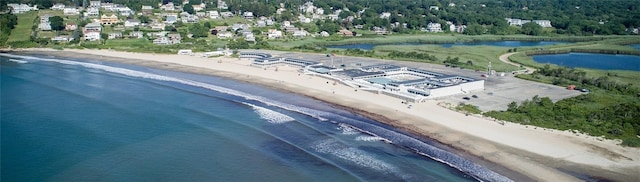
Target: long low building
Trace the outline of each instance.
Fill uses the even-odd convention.
[[[269,54],[250,52],[241,52],[239,57],[253,59],[252,64],[253,66],[265,68],[281,65],[290,65],[302,67],[307,74],[317,74],[330,79],[339,80],[347,85],[361,89],[375,91],[403,99],[408,101],[419,102],[424,100],[460,94],[466,94],[473,91],[484,90],[484,80],[478,80],[457,75],[449,75],[421,69],[405,67],[389,64],[381,64],[365,66],[355,69],[350,69],[344,70],[322,65],[320,62],[291,58],[273,57]]]

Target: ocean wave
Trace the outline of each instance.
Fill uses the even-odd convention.
[[[379,160],[363,151],[340,143],[334,139],[328,139],[324,140],[318,141],[312,144],[311,148],[320,153],[329,154],[338,158],[352,162],[353,164],[375,170],[379,172],[386,173],[397,172],[398,170],[396,167],[383,161]]]
[[[296,120],[295,119],[287,115],[262,107],[247,103],[243,103],[246,105],[251,106],[254,110],[261,118],[266,120],[271,123],[276,124],[280,124],[292,121]]]
[[[28,63],[28,61],[21,60],[15,59],[8,59],[9,61],[17,63],[22,64]]]
[[[351,126],[343,123],[341,123],[337,125],[340,126],[337,129],[342,131],[342,134],[347,135],[354,135],[362,133],[356,130]]]
[[[210,84],[149,73],[97,64],[57,59],[22,56],[0,53],[3,56],[33,60],[56,62],[63,64],[82,66],[88,68],[101,70],[133,77],[143,78],[178,83],[203,88],[260,102],[270,106],[278,107],[287,110],[304,114],[322,121],[326,121],[338,124],[345,124],[340,127],[347,126],[351,128],[370,135],[373,137],[379,137],[385,141],[401,147],[412,149],[418,154],[425,156],[448,165],[461,171],[481,181],[511,181],[510,179],[452,153],[443,150],[406,135],[369,123],[323,111],[298,106],[277,101],[239,91]],[[323,153],[328,153],[344,159],[350,160],[360,165],[370,167],[374,169],[393,169],[393,166],[375,159],[370,156],[359,156],[363,152],[353,148],[336,147],[336,142],[325,141],[313,146],[317,151]]]
[[[355,140],[360,141],[384,141],[387,139],[381,138],[383,137],[371,136],[359,136],[355,138]]]

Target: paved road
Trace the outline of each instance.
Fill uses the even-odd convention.
[[[508,58],[510,56],[517,53],[518,52],[513,52],[511,53],[504,54],[500,56],[499,55],[499,60],[500,60],[505,63],[520,67],[521,66],[525,68],[526,70],[525,74],[529,74],[533,73],[536,69],[531,67],[525,66],[518,63],[511,62]]]

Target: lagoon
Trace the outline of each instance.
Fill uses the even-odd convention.
[[[567,54],[537,55],[533,55],[533,60],[538,63],[549,64],[554,64],[567,67],[574,68],[578,67],[581,68],[586,68],[606,70],[625,70],[640,71],[640,56],[628,55],[622,55],[586,53],[569,53]]]
[[[566,43],[568,42],[550,41],[479,41],[475,42],[462,42],[448,43],[436,44],[414,43],[408,43],[386,44],[355,44],[341,45],[327,46],[327,48],[350,49],[373,50],[374,47],[380,45],[435,45],[439,45],[443,47],[448,48],[455,46],[479,46],[484,45],[488,46],[511,47],[517,47],[540,46],[545,46]]]

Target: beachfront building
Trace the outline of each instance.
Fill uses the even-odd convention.
[[[475,91],[479,91],[484,90],[484,81],[457,75],[449,75],[417,68],[406,67],[389,64],[381,64],[364,66],[354,69],[345,69],[326,66],[319,62],[292,58],[274,57],[269,54],[254,52],[241,52],[238,58],[245,59],[250,59],[252,62],[252,66],[263,68],[282,66],[291,66],[302,67],[304,73],[324,77],[354,88],[388,95],[412,102],[421,102],[427,99],[433,99],[452,95],[465,94]]]
[[[118,17],[114,14],[113,14],[109,16],[105,15],[102,15],[100,19],[100,23],[103,25],[109,25],[118,23],[119,21]]]
[[[38,10],[37,5],[30,6],[26,4],[21,4],[9,3],[11,4],[7,4],[7,5],[12,12],[14,14],[18,14],[30,11],[34,11]]]

